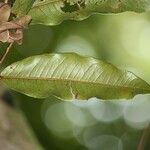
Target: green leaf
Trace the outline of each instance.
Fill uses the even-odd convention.
[[[12,8],[12,12],[18,16],[26,15],[29,11],[31,8],[33,4],[36,0],[15,0],[15,1]]]
[[[131,98],[137,94],[141,94],[150,93],[150,85],[130,72],[124,71],[118,69],[112,65],[91,57],[85,57],[78,55],[74,53],[68,53],[64,54],[49,54],[34,56],[25,59],[21,61],[15,63],[9,66],[1,72],[1,81],[5,84],[10,88],[14,90],[25,94],[32,97],[39,98],[45,98],[51,95],[53,95],[62,99],[70,99],[74,98],[79,99],[87,99],[93,97],[104,99],[110,99]]]
[[[95,13],[106,13],[104,14],[111,13],[118,13],[128,11],[140,12],[144,12],[148,10],[150,6],[150,4],[149,0],[41,0],[36,0],[32,8],[28,14],[32,16],[33,22],[31,23],[35,24],[39,23],[47,25],[55,25],[60,23],[64,20],[72,19],[73,20],[82,20]]]

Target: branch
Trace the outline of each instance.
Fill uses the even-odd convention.
[[[149,136],[150,130],[150,125],[147,126],[149,127],[146,127],[143,131],[139,144],[137,150],[145,150],[145,146]]]
[[[2,57],[0,61],[0,65],[1,65],[9,52],[13,44],[14,43],[10,43],[6,50],[4,55]]]
[[[41,146],[39,144],[33,135],[32,131],[30,129],[24,117],[20,111],[19,110],[15,110],[11,107],[6,104],[5,102],[0,99],[0,147],[6,150],[14,149],[17,150],[42,150]]]

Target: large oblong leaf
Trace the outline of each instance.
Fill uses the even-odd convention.
[[[63,99],[70,99],[74,98],[81,99],[87,99],[93,97],[104,99],[109,99],[130,98],[137,94],[150,93],[150,85],[130,72],[124,71],[118,69],[112,65],[91,57],[85,57],[78,55],[74,53],[68,53],[64,54],[49,54],[34,56],[25,59],[21,61],[15,63],[9,66],[1,72],[1,81],[7,85],[10,88],[14,90],[36,98],[45,98],[51,95],[54,95]]]
[[[31,22],[36,24],[38,23],[50,25],[55,25],[60,23],[64,20],[70,19],[77,20],[82,20],[86,18],[90,15],[94,13],[118,13],[126,11],[143,12],[147,11],[149,9],[150,5],[150,1],[148,0],[16,0],[13,9],[13,13],[18,14],[20,14],[26,12],[30,9],[29,14],[32,16],[33,22]]]

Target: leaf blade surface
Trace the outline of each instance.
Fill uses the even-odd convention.
[[[148,11],[150,6],[150,1],[148,0],[41,0],[16,0],[13,9],[13,13],[18,14],[23,14],[28,12],[29,11],[28,15],[31,15],[33,20],[31,24],[36,24],[55,25],[59,24],[64,20],[82,20],[88,17],[93,14],[98,13],[102,13],[106,14],[111,13],[119,13],[123,12],[128,11],[138,12],[139,13]]]
[[[68,53],[64,54],[47,54],[35,56],[30,57],[15,63],[9,66],[1,72],[1,81],[5,84],[10,88],[14,90],[25,94],[32,97],[39,98],[45,98],[51,95],[53,95],[62,99],[70,99],[74,98],[81,99],[88,99],[92,97],[96,97],[102,99],[110,99],[131,98],[137,94],[143,94],[150,93],[150,85],[143,80],[136,76],[131,72],[119,70],[119,69],[112,65],[91,57],[85,57],[78,55],[74,53]]]

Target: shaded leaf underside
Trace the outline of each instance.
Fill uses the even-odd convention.
[[[23,9],[19,10],[20,0],[16,0],[15,4],[13,8],[13,12],[16,14],[20,14],[28,11],[26,10],[30,9],[29,13],[27,14],[31,15],[33,20],[32,23],[35,24],[55,25],[60,23],[64,20],[72,19],[73,20],[82,20],[86,18],[90,15],[94,13],[118,13],[127,11],[142,12],[148,11],[150,6],[150,1],[148,0],[41,0],[31,0],[33,1],[27,0],[22,0],[22,2],[23,6],[20,8],[24,8],[24,11]]]
[[[10,88],[14,90],[25,94],[32,97],[39,98],[45,98],[51,95],[53,95],[62,99],[70,99],[74,98],[79,99],[87,99],[93,97],[104,99],[111,99],[130,98],[138,94],[150,93],[150,87],[147,83],[130,72],[124,71],[118,69],[112,65],[96,59],[89,57],[85,57],[72,53],[68,53],[64,54],[49,54],[34,56],[25,59],[21,61],[15,63],[9,66],[1,72],[1,81],[5,84]]]

